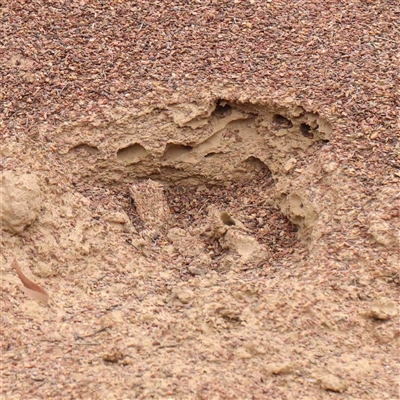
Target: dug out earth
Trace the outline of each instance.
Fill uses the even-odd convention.
[[[0,12],[6,34],[1,117],[1,314],[1,395],[6,399],[383,399],[399,399],[399,301],[400,207],[398,66],[395,37],[399,37],[397,2],[349,2],[340,6],[334,1],[288,5],[281,1],[95,2],[53,1],[51,5],[38,1],[5,4]]]

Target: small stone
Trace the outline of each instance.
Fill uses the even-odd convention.
[[[389,246],[399,242],[400,237],[398,232],[395,232],[391,227],[389,223],[380,219],[376,218],[376,220],[369,226],[368,232],[376,242],[384,246]]]
[[[126,224],[130,223],[130,221],[128,215],[124,213],[120,212],[110,212],[112,213],[105,214],[103,217],[103,219],[109,222],[111,222],[121,224]]]
[[[345,391],[348,387],[348,383],[343,379],[331,374],[326,374],[320,378],[320,382],[321,386],[323,389],[335,392],[341,393]]]
[[[294,167],[296,165],[297,161],[295,158],[291,158],[285,163],[284,167],[284,171],[287,173],[291,171]]]
[[[282,375],[291,373],[294,369],[294,365],[290,362],[284,362],[282,363],[272,363],[267,365],[263,367],[263,372],[268,375]]]
[[[0,186],[0,196],[1,200],[0,215],[0,224],[1,228],[17,235],[22,232],[37,219],[42,202],[41,197],[41,191],[38,185],[36,177],[31,174],[25,174],[17,177],[12,171],[4,171],[2,175]]]
[[[188,267],[188,271],[194,276],[202,276],[206,274],[208,270],[200,266],[192,265]]]
[[[111,350],[104,354],[103,355],[103,360],[107,362],[114,363],[116,363],[124,359],[125,358],[125,354],[123,354],[120,350],[116,349],[111,349]]]
[[[125,320],[125,313],[121,310],[117,310],[115,311],[110,313],[110,319],[117,323],[123,323]]]
[[[374,319],[384,321],[396,316],[397,314],[397,307],[395,302],[384,299],[380,299],[372,304],[370,309],[369,316]]]
[[[245,349],[241,347],[242,348],[238,348],[236,352],[237,357],[241,359],[248,359],[252,358],[252,355]]]
[[[43,375],[31,375],[31,379],[37,382],[41,382],[46,380],[46,377]]]
[[[183,290],[176,293],[176,296],[181,303],[183,304],[187,304],[193,299],[194,295],[194,293],[190,290]]]
[[[261,247],[257,240],[253,237],[246,234],[237,229],[230,229],[220,241],[222,248],[227,249],[240,256],[242,261],[245,262],[249,260],[253,256],[262,251]]]
[[[135,204],[136,210],[139,216],[148,230],[152,230],[158,233],[167,229],[168,226],[173,219],[164,192],[163,185],[155,181],[149,180],[134,184],[130,188],[130,195]]]

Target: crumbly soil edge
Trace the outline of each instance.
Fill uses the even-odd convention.
[[[399,333],[399,223],[398,122],[395,77],[396,4],[346,4],[340,9],[333,3],[301,6],[274,1],[262,8],[257,2],[237,2],[233,5],[193,5],[197,23],[176,4],[162,11],[179,13],[166,23],[158,8],[147,3],[132,11],[146,19],[122,23],[120,17],[131,5],[113,2],[112,7],[61,4],[51,10],[37,1],[3,7],[2,12],[7,33],[4,81],[5,106],[1,111],[1,126],[5,128],[1,148],[1,301],[2,395],[7,398],[158,399],[315,399],[336,398],[393,399],[398,397]],[[11,264],[15,257],[25,274],[51,294],[48,307],[28,298]],[[161,54],[156,39],[159,25],[176,40]],[[132,47],[140,57],[128,55],[122,31],[137,35]],[[301,26],[287,27],[287,20],[294,12],[303,19]],[[56,26],[62,41],[46,34]],[[102,71],[95,66],[100,56],[105,60]],[[211,55],[207,53],[213,37],[217,42]]]

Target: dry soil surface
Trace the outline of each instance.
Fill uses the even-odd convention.
[[[400,7],[397,0],[311,1],[252,0],[218,1],[30,1],[1,2],[1,187],[1,395],[5,399],[399,399],[399,180],[399,67]],[[23,287],[15,266],[50,295],[47,305],[35,298],[35,286]]]

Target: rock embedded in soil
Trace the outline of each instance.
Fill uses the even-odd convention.
[[[11,171],[3,171],[0,187],[0,197],[1,201],[0,218],[0,224],[1,228],[14,234],[18,234],[22,232],[37,219],[40,212],[40,208],[42,203],[41,192],[36,177],[31,174],[25,174],[18,176]]]
[[[394,301],[390,301],[386,299],[380,299],[372,304],[370,309],[369,316],[374,319],[377,320],[385,321],[396,316],[397,314],[397,306],[395,302]]]
[[[119,350],[117,349],[112,349],[102,355],[103,360],[110,363],[117,363],[124,359],[125,358],[125,354]]]
[[[175,294],[178,300],[183,304],[187,304],[191,302],[191,301],[194,297],[194,293],[190,290],[179,290],[179,289],[175,291]]]
[[[372,221],[370,226],[368,232],[376,242],[387,247],[399,243],[400,238],[399,233],[392,229],[389,223],[375,216],[374,221]]]
[[[254,237],[247,235],[240,231],[236,229],[230,229],[226,234],[223,239],[220,241],[222,248],[226,248],[241,256],[243,262],[245,262],[252,258],[257,259],[256,255],[262,252],[262,248],[261,246]],[[264,253],[260,258],[265,257]]]
[[[149,179],[149,180],[132,185],[130,189],[130,195],[134,202],[138,214],[147,229],[151,229],[157,232],[165,230],[172,221],[172,216],[167,201],[166,201],[162,185]]]
[[[267,365],[263,367],[263,372],[267,375],[283,375],[292,373],[295,369],[294,363],[290,362],[283,362],[281,363],[275,363],[267,364]]]
[[[327,374],[323,376],[322,376],[320,380],[321,387],[326,390],[335,392],[340,393],[344,392],[348,387],[348,384],[345,380],[340,378],[335,375],[331,374]]]

